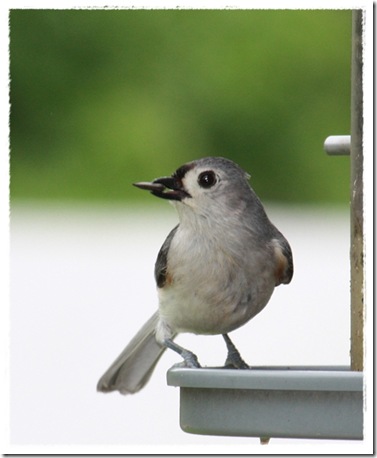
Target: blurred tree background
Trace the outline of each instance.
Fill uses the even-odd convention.
[[[328,135],[350,134],[350,118],[351,10],[10,10],[11,198],[112,200],[147,199],[146,195],[129,185],[135,181],[143,181],[169,174],[185,162],[208,155],[221,155],[236,161],[251,174],[251,184],[264,201],[349,203],[349,157],[327,157],[323,150],[323,142]]]

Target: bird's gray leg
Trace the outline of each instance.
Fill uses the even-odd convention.
[[[199,368],[201,367],[198,361],[198,359],[196,355],[175,343],[172,339],[165,339],[164,341],[164,345],[174,351],[178,353],[184,359],[184,363],[185,367],[194,368]]]
[[[226,367],[230,367],[238,369],[248,369],[250,368],[245,362],[242,358],[239,352],[227,334],[223,334],[223,337],[225,341],[228,351],[227,359],[226,360],[225,365]]]

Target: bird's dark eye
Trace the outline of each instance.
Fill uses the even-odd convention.
[[[206,171],[204,172],[203,172],[199,175],[198,180],[199,185],[203,188],[210,188],[216,184],[217,180],[215,173],[212,171]]]

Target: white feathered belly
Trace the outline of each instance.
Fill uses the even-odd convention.
[[[222,334],[230,332],[242,325],[262,310],[270,298],[274,288],[274,279],[268,270],[255,272],[255,275],[233,266],[224,270],[223,266],[216,263],[212,266],[205,265],[205,261],[198,259],[197,268],[190,271],[185,267],[183,274],[178,267],[170,282],[158,291],[159,297],[160,320],[174,332],[189,332],[197,334]]]

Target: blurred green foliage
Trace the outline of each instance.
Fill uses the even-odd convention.
[[[350,134],[350,114],[351,10],[10,10],[11,198],[110,199],[149,198],[130,185],[133,181],[148,180],[171,173],[183,163],[206,155],[220,155],[235,160],[251,174],[251,184],[263,200],[294,202],[349,202],[349,157],[327,157],[323,150],[323,142],[328,135]]]

